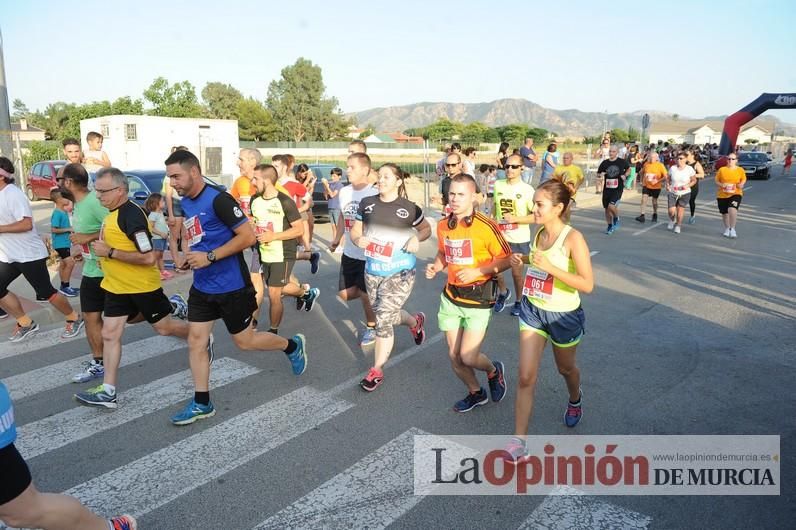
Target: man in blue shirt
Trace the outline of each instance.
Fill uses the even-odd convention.
[[[537,156],[533,148],[534,138],[526,137],[523,145],[520,149],[520,155],[524,166],[521,175],[522,181],[528,184],[532,184],[533,176],[537,161]]]
[[[191,248],[186,254],[186,261],[193,270],[193,281],[188,300],[189,342],[189,359],[195,385],[194,399],[171,420],[174,425],[186,425],[214,415],[215,411],[209,397],[209,376],[210,368],[206,352],[207,341],[216,319],[222,318],[237,347],[243,350],[283,351],[290,360],[294,374],[301,375],[306,367],[305,337],[299,333],[289,340],[267,332],[257,332],[251,325],[252,315],[257,306],[254,289],[242,252],[256,243],[255,232],[236,200],[228,193],[205,183],[197,157],[188,151],[181,150],[173,152],[165,162],[167,175],[173,188],[182,198],[187,236],[185,242]]]

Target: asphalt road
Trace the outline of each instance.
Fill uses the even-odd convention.
[[[494,316],[483,350],[506,364],[510,389],[506,400],[460,415],[451,411],[452,403],[463,396],[463,387],[453,375],[435,322],[442,276],[430,282],[419,276],[406,309],[427,313],[428,343],[416,349],[407,331],[398,328],[394,360],[380,389],[368,395],[355,386],[372,361],[372,351],[361,351],[355,333],[363,327],[359,303],[347,305],[335,297],[339,257],[324,252],[321,271],[312,277],[305,262],[297,267],[297,275],[321,289],[321,299],[312,313],[297,313],[287,304],[282,334],[305,333],[310,348],[307,373],[294,378],[282,353],[241,353],[235,349],[222,325],[216,325],[218,388],[211,391],[218,413],[214,418],[181,429],[169,425],[168,418],[189,396],[186,349],[173,340],[157,338],[146,324],[127,328],[125,355],[133,361],[121,369],[120,410],[111,414],[77,407],[70,395],[84,386],[66,383],[86,349],[84,339],[62,343],[44,338],[30,350],[16,355],[0,344],[0,378],[14,381],[23,397],[15,399],[20,451],[29,456],[35,482],[44,491],[71,491],[105,513],[127,510],[139,514],[140,528],[382,528],[518,528],[524,526],[556,528],[633,527],[666,528],[787,527],[796,515],[794,462],[783,457],[781,496],[470,497],[413,497],[411,487],[411,435],[421,431],[442,435],[512,433],[518,333],[516,320],[506,312]],[[597,289],[583,300],[588,330],[578,354],[584,389],[584,418],[573,432],[562,425],[567,392],[547,350],[543,362],[530,434],[669,434],[780,435],[782,456],[794,445],[794,346],[796,338],[796,179],[781,177],[779,166],[772,181],[751,182],[741,207],[736,240],[724,239],[712,183],[702,185],[696,222],[677,236],[660,225],[637,224],[638,198],[622,205],[623,225],[614,235],[606,236],[600,208],[578,209],[571,222],[585,234],[593,254]],[[318,225],[319,243],[328,239],[328,226]],[[425,242],[420,256],[432,257],[434,245]]]

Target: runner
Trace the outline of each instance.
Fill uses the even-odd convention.
[[[16,320],[16,326],[9,340],[13,342],[21,341],[37,332],[40,326],[25,313],[18,297],[7,289],[21,274],[34,289],[38,299],[47,301],[66,318],[66,326],[60,338],[72,338],[78,335],[85,322],[72,307],[67,299],[52,286],[46,263],[48,252],[34,225],[32,209],[26,196],[14,183],[14,165],[8,158],[0,156],[0,307]]]
[[[696,203],[696,198],[699,192],[699,182],[703,180],[705,176],[704,169],[693,148],[686,151],[686,162],[688,166],[692,167],[695,173],[696,179],[694,184],[691,188],[690,198],[689,199],[690,215],[688,223],[693,225],[696,221],[695,215]]]
[[[14,445],[16,438],[16,430],[13,405],[6,386],[0,381],[0,468],[3,474],[0,483],[0,521],[15,528],[69,529],[92,530],[136,530],[136,519],[129,515],[123,515],[106,520],[94,514],[86,508],[76,498],[65,495],[42,493],[33,485],[29,467]]]
[[[116,409],[118,405],[117,395],[118,371],[122,353],[122,339],[127,322],[141,313],[158,334],[188,339],[188,323],[170,318],[174,308],[162,290],[159,270],[156,265],[148,219],[144,211],[135,203],[128,199],[129,186],[127,176],[118,169],[112,167],[98,170],[95,184],[95,192],[100,202],[109,212],[102,225],[99,237],[91,243],[91,253],[99,258],[103,276],[100,286],[105,292],[102,325],[104,368],[103,383],[83,392],[76,393],[74,397],[81,405],[112,409]],[[209,355],[211,363],[213,355],[213,340],[212,336],[205,341],[205,355]]]
[[[618,151],[615,146],[611,146],[609,150],[609,154],[608,158],[602,161],[599,166],[597,172],[600,178],[600,182],[603,186],[602,197],[602,203],[605,210],[605,216],[608,226],[605,233],[610,235],[618,229],[620,225],[618,206],[622,196],[624,188],[624,180],[629,173],[630,169],[628,162],[624,159],[618,157]]]
[[[257,248],[257,258],[261,262],[262,276],[267,285],[270,304],[270,325],[269,332],[276,335],[283,316],[282,294],[295,297],[300,303],[298,307],[310,312],[320,292],[318,288],[303,288],[292,275],[296,257],[297,240],[304,231],[303,222],[294,202],[289,196],[277,191],[275,186],[279,175],[271,164],[259,164],[254,169],[255,196],[251,203],[251,210],[258,242]]]
[[[351,239],[350,231],[354,224],[360,203],[364,198],[377,195],[379,191],[367,181],[372,168],[370,158],[365,153],[353,153],[348,157],[346,170],[350,184],[341,189],[339,194],[342,213],[338,225],[336,238],[330,243],[330,249],[333,253],[340,244],[341,240],[345,236],[344,250],[341,259],[338,296],[345,301],[360,299],[362,303],[366,321],[366,328],[359,340],[362,347],[374,344],[376,339],[376,317],[369,299],[364,277],[366,257],[363,250],[356,246]]]
[[[494,195],[494,217],[504,238],[509,244],[512,253],[528,254],[530,247],[531,234],[530,225],[533,221],[532,211],[534,190],[531,185],[523,181],[521,177],[523,168],[521,155],[512,155],[507,158],[506,165],[506,179],[496,181]],[[494,307],[495,313],[501,313],[513,293],[507,287],[502,273],[497,275],[498,289],[498,295]],[[511,271],[515,292],[518,297],[511,311],[511,316],[519,316],[520,308],[519,294],[522,288],[523,274],[523,266],[512,267]]]
[[[572,199],[572,204],[565,210],[565,223],[569,223],[572,210],[576,204],[576,198],[578,190],[584,182],[585,178],[582,169],[573,163],[574,157],[572,152],[564,152],[562,159],[562,164],[557,166],[551,178],[562,182],[570,191]]]
[[[743,196],[743,190],[746,180],[745,170],[737,165],[737,153],[732,153],[727,158],[728,162],[726,166],[721,167],[716,174],[715,179],[717,187],[717,200],[719,212],[721,213],[723,224],[725,228],[722,236],[730,238],[737,238],[737,234],[735,229],[739,207]]]
[[[174,425],[186,425],[214,415],[216,410],[210,400],[209,387],[210,366],[205,351],[215,320],[222,318],[236,346],[241,350],[270,351],[282,350],[287,356],[294,374],[299,375],[305,371],[307,362],[304,336],[299,334],[289,340],[267,332],[257,332],[250,324],[257,303],[242,252],[253,245],[256,239],[253,228],[233,198],[218,188],[206,184],[201,173],[199,160],[189,151],[176,151],[165,161],[167,173],[175,190],[183,199],[190,250],[185,257],[193,270],[193,283],[188,300],[189,340],[189,356],[195,391],[193,399],[178,413],[170,418]]]
[[[670,220],[667,226],[667,230],[672,230],[676,234],[680,234],[682,222],[686,205],[688,205],[690,198],[691,188],[696,184],[696,173],[692,167],[688,166],[686,162],[687,158],[685,154],[681,152],[676,158],[676,165],[670,168],[669,172],[668,187],[668,211]]]
[[[484,388],[480,385],[475,373],[476,369],[487,373],[491,397],[494,402],[500,402],[507,393],[503,362],[491,361],[481,350],[496,296],[497,284],[495,276],[509,268],[510,248],[493,220],[474,210],[476,190],[475,181],[467,175],[458,175],[452,181],[449,195],[452,213],[437,224],[438,252],[433,263],[427,265],[425,278],[430,279],[447,267],[447,283],[442,293],[438,317],[439,328],[446,333],[452,369],[467,388],[467,396],[453,405],[455,412],[464,413],[487,403],[489,399]]]
[[[790,173],[790,169],[792,165],[793,155],[793,149],[788,149],[785,154],[783,165],[783,176],[788,176]]]
[[[665,167],[659,160],[659,156],[656,152],[652,151],[648,155],[650,160],[644,164],[641,173],[643,182],[640,211],[640,215],[634,219],[641,223],[646,222],[645,213],[647,197],[651,198],[653,210],[652,223],[658,223],[658,200],[661,190],[662,184],[668,177],[668,173]]]
[[[351,239],[359,248],[363,249],[366,257],[365,280],[368,296],[372,303],[372,308],[376,316],[376,331],[374,365],[359,384],[364,391],[374,391],[383,381],[383,369],[393,349],[395,324],[408,326],[416,345],[421,345],[425,338],[424,324],[426,315],[421,312],[413,315],[402,309],[410,295],[415,281],[416,253],[419,249],[419,244],[431,236],[431,228],[420,207],[408,200],[404,182],[407,175],[396,165],[388,163],[379,168],[379,195],[363,198],[359,204],[356,220],[350,232]]]
[[[565,223],[565,214],[572,197],[569,189],[560,182],[550,181],[540,186],[534,196],[534,216],[536,224],[541,225],[536,234],[530,254],[513,254],[512,263],[529,264],[523,293],[520,331],[518,387],[515,400],[515,435],[506,448],[513,462],[526,455],[525,441],[534,403],[534,393],[543,352],[549,339],[552,345],[556,366],[566,383],[569,399],[563,421],[567,427],[575,427],[582,417],[582,399],[580,372],[576,364],[576,349],[584,334],[585,318],[578,292],[592,293],[594,283],[589,248],[581,233]]]

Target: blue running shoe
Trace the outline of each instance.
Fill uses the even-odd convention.
[[[612,224],[608,226],[605,232],[605,234],[610,235],[616,230],[615,226]]]
[[[620,218],[616,217],[615,219],[614,217],[613,227],[614,225],[614,230],[618,229],[620,227],[621,223]]]
[[[505,397],[507,390],[507,385],[505,380],[503,363],[499,361],[494,361],[496,373],[491,377],[488,380],[490,391],[492,401],[496,403],[501,401]]]
[[[497,299],[494,306],[494,312],[499,313],[503,311],[506,303],[510,300],[511,296],[511,291],[507,288],[505,293],[498,294]]]
[[[180,426],[191,424],[198,420],[210,418],[215,415],[215,410],[211,401],[208,405],[203,405],[198,403],[192,399],[180,412],[171,417],[172,424]]]
[[[362,337],[360,342],[360,346],[363,347],[369,346],[375,343],[376,337],[376,332],[375,328],[366,327],[365,331],[363,332]]]
[[[319,252],[311,252],[310,261],[309,259],[311,266],[311,271],[312,275],[317,273],[319,268],[320,254]]]
[[[303,307],[306,312],[310,312],[313,308],[314,304],[320,293],[320,289],[313,287],[308,290],[303,297],[304,301]]]
[[[293,372],[296,376],[303,374],[306,369],[307,364],[306,347],[306,340],[304,334],[298,334],[291,337],[298,345],[297,349],[292,353],[288,355],[288,359],[290,360]]]
[[[137,530],[137,523],[136,519],[132,516],[128,514],[125,514],[120,516],[112,518],[108,520],[110,530]]]
[[[169,299],[172,305],[172,315],[181,320],[186,320],[188,313],[188,307],[187,303],[183,297],[178,294],[174,294]]]
[[[568,402],[566,412],[564,418],[564,422],[567,427],[575,427],[581,419],[583,414],[582,409],[582,389],[579,393],[579,398],[577,404],[573,404],[570,402]]]
[[[513,307],[510,313],[511,315],[516,317],[520,316],[521,306],[521,302],[518,301],[514,302]]]
[[[87,406],[112,409],[116,409],[118,405],[117,400],[117,394],[111,395],[106,392],[103,383],[97,386],[89,389],[87,391],[74,394],[74,399],[81,404]]]
[[[463,399],[454,404],[453,410],[460,413],[468,412],[477,406],[480,406],[488,403],[489,399],[484,388],[482,386],[477,393],[470,393]]]
[[[62,287],[58,289],[59,292],[65,296],[70,298],[79,296],[79,289],[70,287],[71,286],[66,286],[68,287]]]

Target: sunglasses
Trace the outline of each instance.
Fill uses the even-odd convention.
[[[737,160],[737,158],[733,157],[729,157],[728,160]]]
[[[506,168],[514,169],[518,169],[522,167],[522,165],[518,165],[510,164],[505,166],[507,167]]]
[[[453,163],[451,164],[447,163],[446,162],[445,167],[455,167],[459,165],[459,163]]]

